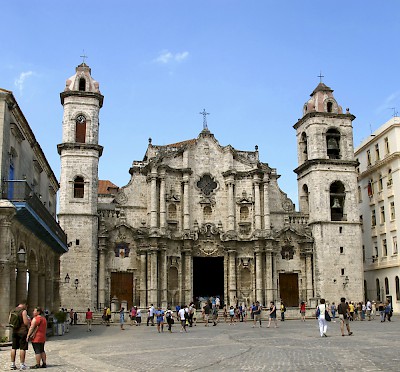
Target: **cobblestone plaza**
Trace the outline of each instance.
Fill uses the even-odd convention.
[[[180,333],[178,324],[174,325],[172,334],[166,331],[160,335],[155,327],[143,325],[139,327],[126,325],[122,332],[117,324],[110,327],[94,326],[92,332],[88,333],[84,325],[73,326],[68,334],[61,337],[52,336],[46,344],[48,367],[55,371],[153,371],[157,370],[170,371],[354,371],[399,371],[399,355],[398,357],[400,324],[395,316],[394,321],[382,323],[377,319],[373,321],[351,322],[352,336],[341,337],[339,322],[331,322],[328,331],[328,338],[320,338],[317,321],[311,319],[304,322],[297,320],[291,320],[279,323],[279,328],[267,328],[265,321],[262,328],[252,328],[252,322],[234,324],[220,323],[215,327],[205,327],[201,322],[195,327],[189,328],[187,333]],[[0,353],[0,368],[9,370],[10,347],[2,347]],[[27,365],[34,365],[34,355],[31,346],[27,354]]]

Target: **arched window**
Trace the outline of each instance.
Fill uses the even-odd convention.
[[[308,153],[307,140],[307,136],[305,132],[303,132],[301,136],[300,145],[300,155],[304,161],[307,160],[308,160]]]
[[[331,221],[341,221],[345,220],[344,212],[345,194],[345,189],[343,183],[339,181],[336,181],[330,185],[330,199],[331,217]]]
[[[326,133],[326,138],[327,154],[330,159],[340,159],[340,137],[341,139],[340,132],[336,129],[329,129]]]
[[[387,277],[385,277],[385,294],[388,295],[389,295],[389,290],[390,292],[389,286],[389,282]]]
[[[399,278],[397,275],[395,278],[396,294],[396,300],[399,301],[400,299],[400,283]]]
[[[79,91],[85,91],[86,89],[86,80],[84,78],[80,78],[79,83]]]
[[[332,112],[333,107],[333,103],[329,101],[327,103],[327,112],[330,113]]]
[[[377,300],[381,300],[380,282],[378,278],[376,280],[376,294]]]
[[[76,119],[76,120],[75,141],[79,143],[85,143],[86,131],[86,120],[85,116],[81,115],[78,115]]]
[[[83,178],[78,176],[78,177],[75,178],[74,183],[74,198],[83,198],[84,196],[84,180]]]
[[[309,213],[309,193],[307,184],[304,184],[302,187],[301,191],[300,202],[300,211],[304,213]]]

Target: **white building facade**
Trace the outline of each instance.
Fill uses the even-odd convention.
[[[360,219],[362,223],[362,232],[364,267],[365,283],[365,298],[370,300],[381,301],[391,300],[395,312],[400,311],[400,261],[398,253],[398,234],[400,230],[400,220],[396,214],[400,213],[400,196],[398,192],[400,185],[400,118],[393,117],[361,143],[355,151],[355,156],[359,162],[358,173],[358,192],[360,211]]]

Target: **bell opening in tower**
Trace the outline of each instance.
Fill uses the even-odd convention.
[[[215,297],[219,296],[222,306],[224,298],[224,261],[223,257],[193,257],[193,293],[194,301],[197,307],[203,302]]]

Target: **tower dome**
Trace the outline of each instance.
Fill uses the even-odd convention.
[[[322,82],[321,81],[318,85],[310,95],[311,98],[306,102],[303,108],[303,116],[311,112],[322,112],[338,114],[343,114],[342,107],[338,105],[333,95],[333,90]]]

